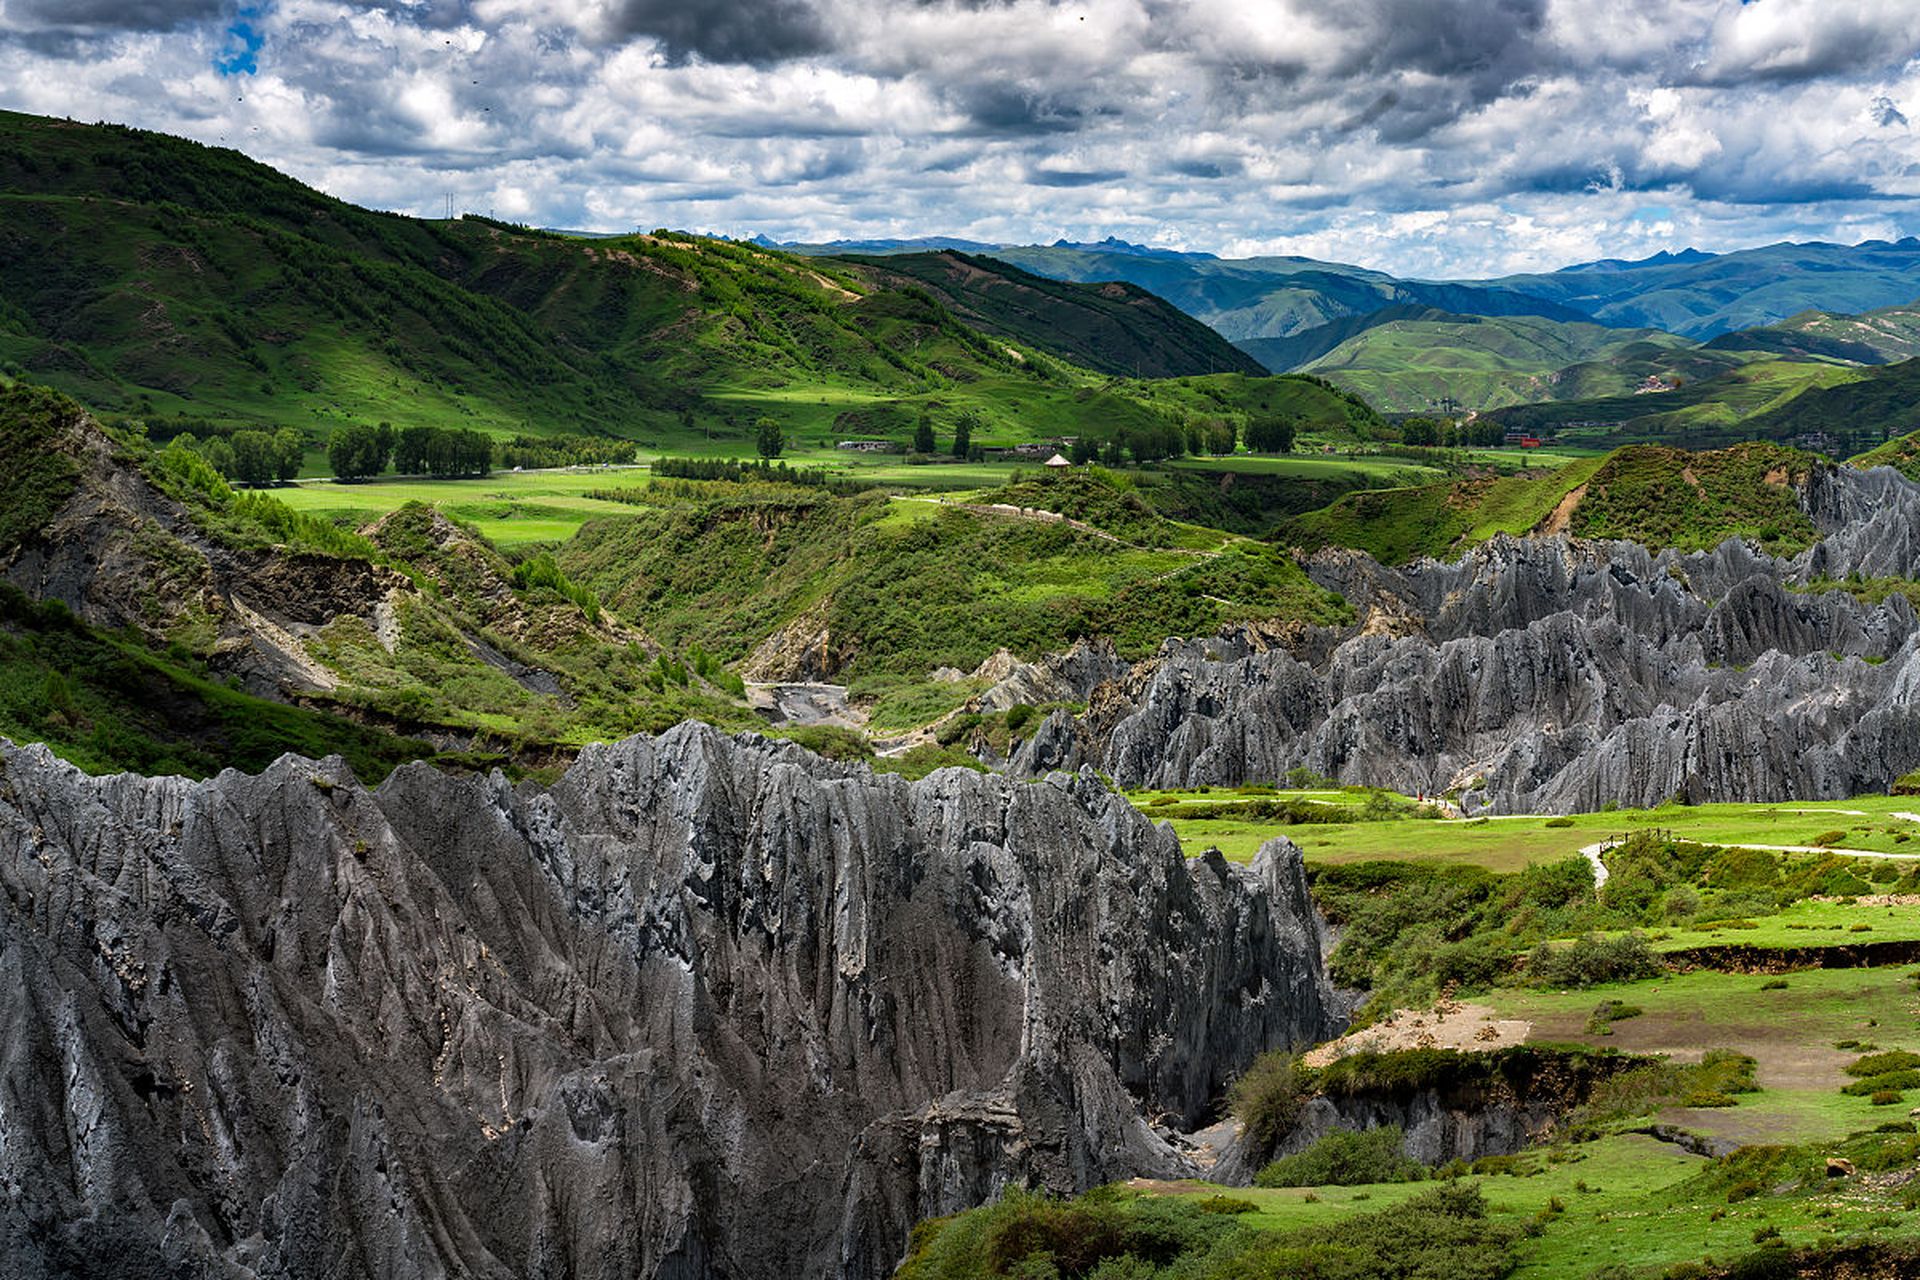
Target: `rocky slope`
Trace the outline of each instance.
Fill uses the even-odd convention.
[[[1897,591],[1876,604],[1830,586],[1847,575],[1911,578],[1920,559],[1920,486],[1891,470],[1814,469],[1801,484],[1798,498],[1823,540],[1790,561],[1768,557],[1735,540],[1706,553],[1651,552],[1632,543],[1501,537],[1451,563],[1425,561],[1396,571],[1352,552],[1321,552],[1308,564],[1311,577],[1350,600],[1362,622],[1344,634],[1320,630],[1286,644],[1246,631],[1202,641],[1169,641],[1156,657],[1094,693],[1086,717],[1052,716],[1014,759],[1016,772],[1094,765],[1125,785],[1183,786],[1276,778],[1297,765],[1353,782],[1435,793],[1457,790],[1469,808],[1538,811],[1655,804],[1677,795],[1695,801],[1833,798],[1878,789],[1920,764],[1920,649],[1913,606]]]
[[[589,750],[551,790],[407,766],[369,792],[338,763],[286,758],[258,777],[228,772],[210,781],[84,776],[37,748],[0,747],[0,1267],[10,1277],[631,1276],[880,1276],[892,1269],[913,1221],[973,1205],[1010,1182],[1079,1190],[1122,1174],[1177,1175],[1189,1167],[1171,1132],[1209,1119],[1225,1083],[1261,1049],[1322,1038],[1340,1029],[1297,849],[1276,841],[1248,868],[1181,857],[1176,840],[1090,779],[1058,774],[1033,784],[948,769],[914,784],[823,761],[795,747],[694,725]]]

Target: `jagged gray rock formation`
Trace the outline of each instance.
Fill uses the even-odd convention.
[[[972,677],[991,681],[990,687],[967,703],[969,711],[1002,712],[1016,705],[1040,705],[1051,702],[1082,702],[1100,685],[1127,676],[1132,666],[1120,657],[1110,639],[1081,640],[1063,653],[1050,653],[1031,663],[1018,662],[1005,648],[981,663]]]
[[[1825,537],[1794,560],[1777,560],[1734,540],[1706,553],[1651,552],[1632,543],[1501,536],[1448,564],[1429,561],[1393,570],[1351,551],[1320,553],[1307,566],[1315,580],[1346,595],[1362,621],[1348,633],[1321,632],[1287,649],[1246,634],[1167,643],[1155,657],[1095,693],[1085,717],[1052,716],[1014,758],[1016,773],[1095,765],[1124,785],[1185,786],[1275,779],[1300,766],[1347,781],[1434,794],[1457,790],[1470,810],[1557,811],[1664,802],[1833,798],[1880,789],[1920,764],[1920,643],[1914,608],[1897,592],[1876,605],[1820,585],[1844,574],[1911,576],[1920,560],[1920,488],[1893,470],[1815,469],[1800,499]]]
[[[1204,1122],[1228,1081],[1260,1050],[1324,1038],[1340,1029],[1298,852],[1277,841],[1248,868],[1181,856],[1175,839],[1090,778],[1056,774],[1033,784],[948,769],[915,784],[824,761],[790,745],[685,724],[664,736],[593,748],[550,790],[408,766],[369,792],[336,761],[282,760],[261,776],[87,778],[38,748],[0,747],[0,1273],[10,1277],[693,1277],[882,1276],[896,1264],[913,1221],[976,1204],[1009,1183],[1076,1190],[1121,1175],[1183,1173],[1186,1161],[1154,1128]]]

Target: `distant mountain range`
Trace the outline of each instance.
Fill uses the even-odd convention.
[[[1586,320],[1618,328],[1652,328],[1703,341],[1737,330],[1772,325],[1809,310],[1853,314],[1920,300],[1920,237],[1892,242],[1779,244],[1720,254],[1688,249],[1636,260],[1602,259],[1550,272],[1453,281],[1408,280],[1368,268],[1298,257],[1229,258],[1139,245],[1112,238],[1095,243],[1056,242],[1050,245],[990,245],[950,239],[852,241],[778,246],[807,254],[872,254],[953,248],[992,256],[1044,277],[1081,282],[1123,281],[1155,292],[1238,343],[1292,337],[1329,323],[1395,306],[1415,305],[1480,316],[1535,315],[1558,320]]]

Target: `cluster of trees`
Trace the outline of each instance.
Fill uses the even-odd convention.
[[[756,462],[708,458],[682,458],[660,457],[650,465],[653,477],[704,481],[749,482],[773,483],[822,488],[838,495],[864,492],[874,486],[861,481],[833,479],[824,469],[801,469],[767,459]],[[616,492],[597,492],[593,495],[620,500]]]
[[[635,447],[632,441],[589,435],[570,434],[551,437],[534,437],[519,435],[496,445],[495,456],[498,465],[504,468],[536,468],[631,463],[634,459]]]
[[[1401,422],[1402,439],[1406,445],[1420,447],[1492,447],[1504,443],[1505,429],[1498,423],[1482,420],[1460,423],[1450,420],[1425,417],[1410,417]]]
[[[1246,425],[1245,440],[1248,451],[1258,453],[1285,453],[1291,451],[1297,434],[1297,423],[1292,419],[1275,415],[1253,419]]]
[[[762,458],[769,459],[779,457],[785,446],[785,440],[779,423],[771,417],[761,417],[756,422],[756,449]]]
[[[395,469],[404,475],[425,473],[438,477],[486,475],[493,463],[493,441],[483,432],[472,429],[447,429],[431,427],[412,427],[399,432],[393,449]]]
[[[383,474],[390,464],[401,474],[430,474],[437,477],[455,477],[487,474],[493,463],[493,442],[486,433],[473,429],[448,429],[433,427],[412,427],[396,432],[388,422],[374,427],[354,423],[335,428],[327,444],[328,460],[336,476],[346,481]]]
[[[328,441],[327,450],[328,462],[337,478],[348,480],[380,474],[386,470],[394,445],[394,433],[391,424],[382,422],[377,428],[359,424],[344,425],[334,429]]]
[[[173,444],[196,453],[226,479],[253,486],[260,486],[290,481],[298,475],[304,452],[304,441],[298,432],[289,427],[271,433],[259,430],[242,430],[201,440],[189,432],[173,436]]]
[[[1215,456],[1233,453],[1238,435],[1232,419],[1210,417],[1181,422],[1169,422],[1156,426],[1125,428],[1103,441],[1083,436],[1074,442],[1068,455],[1077,465],[1098,462],[1117,467],[1129,460],[1142,464],[1186,455]],[[1273,441],[1272,434],[1260,435],[1258,422],[1247,427],[1248,448],[1262,451],[1256,441]],[[1267,443],[1267,451],[1284,451],[1292,446],[1291,423],[1285,425],[1284,443]]]

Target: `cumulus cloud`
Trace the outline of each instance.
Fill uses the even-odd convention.
[[[1477,275],[1695,245],[1720,249],[1785,237],[1845,239],[1905,232],[1920,182],[1920,147],[1900,106],[1920,93],[1920,7],[1907,0],[1288,0],[360,0],[0,0],[0,106],[87,119],[113,119],[236,146],[347,199],[427,214],[451,192],[461,207],[542,224],[616,229],[665,224],[797,238],[956,234],[982,240],[1125,237],[1194,250],[1309,253],[1419,275]]]

